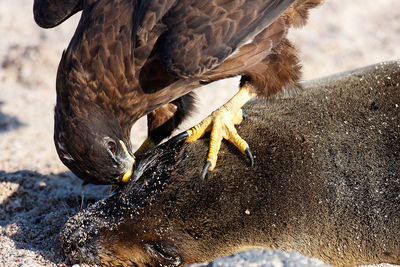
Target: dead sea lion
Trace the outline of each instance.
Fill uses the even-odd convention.
[[[61,242],[66,254],[72,262],[85,262],[105,265],[138,266],[178,266],[190,263],[206,261],[250,248],[276,249],[299,252],[305,255],[318,258],[334,266],[348,266],[381,263],[400,264],[400,85],[400,61],[392,61],[306,83],[305,90],[296,96],[269,102],[257,100],[244,107],[249,115],[238,130],[254,149],[255,167],[250,167],[234,152],[234,147],[223,146],[219,159],[231,164],[221,164],[203,181],[198,175],[204,160],[198,152],[207,150],[207,141],[186,144],[182,134],[141,156],[133,179],[115,194],[99,202],[69,219],[61,233]]]

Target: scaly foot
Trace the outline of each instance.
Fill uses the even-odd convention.
[[[187,142],[193,142],[200,138],[207,132],[211,130],[210,141],[210,146],[206,163],[202,170],[201,177],[204,178],[208,170],[212,170],[215,168],[221,143],[223,138],[229,141],[237,147],[242,153],[247,155],[251,161],[251,165],[253,165],[254,161],[252,154],[246,141],[239,136],[234,125],[240,124],[242,122],[243,118],[242,106],[256,95],[255,93],[251,92],[249,86],[243,86],[236,95],[232,97],[229,101],[210,115],[197,125],[186,131],[188,135]]]

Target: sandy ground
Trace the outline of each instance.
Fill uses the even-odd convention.
[[[32,13],[32,0],[17,0],[9,1],[1,0],[0,5],[0,197],[0,266],[37,266],[62,264],[64,259],[58,244],[57,233],[67,217],[105,195],[107,188],[81,185],[81,181],[75,178],[62,164],[57,157],[52,140],[53,124],[53,110],[55,102],[55,80],[57,67],[62,51],[67,46],[79,19],[80,13],[55,29],[41,29],[34,23]],[[323,6],[312,11],[310,22],[306,27],[292,31],[289,38],[298,46],[304,66],[304,79],[310,79],[386,60],[400,58],[400,0],[354,0],[350,1],[334,0],[327,0]],[[234,93],[239,79],[231,79],[212,84],[199,90],[198,113],[193,119],[185,124],[182,129],[199,120],[225,101]],[[141,120],[133,129],[133,145],[137,146],[145,136],[145,121]],[[211,89],[213,94],[209,95]]]

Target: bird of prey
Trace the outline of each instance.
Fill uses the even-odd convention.
[[[254,96],[273,97],[284,87],[299,83],[300,66],[295,49],[286,37],[289,28],[303,25],[308,17],[308,10],[320,4],[320,0],[76,0],[34,0],[34,17],[38,25],[48,28],[58,25],[75,13],[82,10],[80,21],[69,45],[62,55],[57,74],[54,137],[56,148],[61,161],[79,177],[88,182],[100,184],[113,184],[125,182],[131,177],[134,159],[130,143],[131,126],[141,117],[148,116],[148,138],[139,150],[141,152],[159,143],[171,133],[194,108],[193,89],[217,80],[240,75],[241,79],[239,92],[223,106],[197,125],[187,131],[187,142],[195,141],[211,130],[209,153],[202,175],[215,167],[222,139],[228,139],[243,153],[253,159],[248,145],[238,134],[234,126],[242,121],[241,107]]]

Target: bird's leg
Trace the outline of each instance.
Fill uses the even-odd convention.
[[[229,100],[229,101],[206,118],[197,125],[186,131],[188,135],[187,142],[193,142],[200,138],[207,132],[211,130],[210,141],[210,146],[207,159],[207,162],[204,167],[201,176],[204,178],[208,170],[213,170],[216,165],[218,154],[221,144],[223,138],[229,141],[237,147],[242,153],[247,155],[250,159],[253,165],[253,157],[246,141],[239,136],[234,125],[241,124],[243,117],[242,106],[256,95],[247,84],[240,88],[238,93]]]
[[[157,145],[165,138],[171,135],[174,130],[179,126],[187,115],[191,113],[194,108],[194,102],[195,97],[193,91],[175,100],[170,103],[166,104],[155,110],[147,115],[148,129],[148,137],[142,144],[134,154],[135,156],[139,154],[143,153],[151,149]]]

